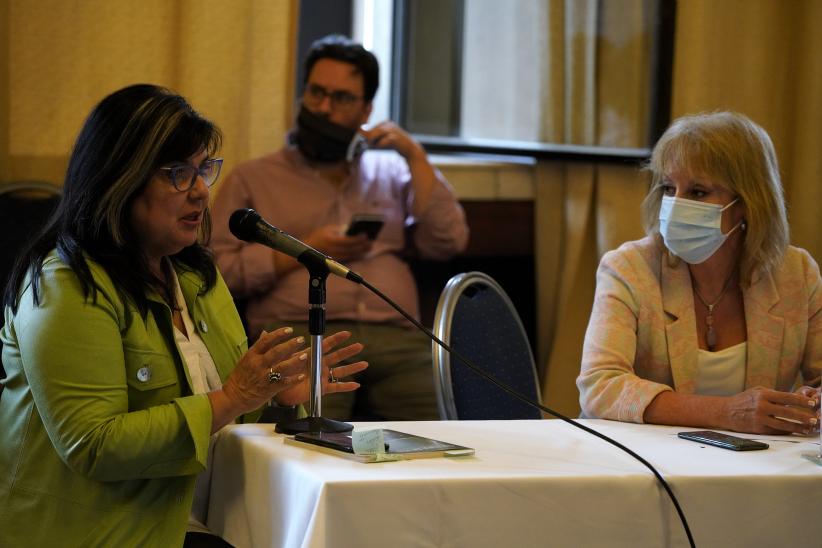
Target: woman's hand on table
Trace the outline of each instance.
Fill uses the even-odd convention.
[[[728,423],[727,428],[734,431],[765,434],[796,434],[809,435],[819,427],[819,392],[804,391],[786,392],[757,387],[732,396],[728,397],[723,415]]]

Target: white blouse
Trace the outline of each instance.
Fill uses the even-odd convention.
[[[176,272],[172,270],[177,304],[180,308],[183,321],[188,337],[174,325],[175,341],[182,355],[184,365],[190,377],[194,394],[201,394],[222,388],[222,383],[214,361],[204,343],[197,333],[190,315],[177,278]],[[204,523],[208,502],[212,470],[211,465],[214,435],[209,445],[207,468],[197,476],[195,483],[193,505],[186,531],[210,532]]]
[[[729,396],[742,392],[745,388],[747,349],[747,342],[743,342],[716,352],[699,349],[697,364],[698,370],[696,382],[696,394],[704,395]]]

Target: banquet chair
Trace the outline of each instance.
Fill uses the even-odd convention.
[[[541,402],[535,364],[529,341],[517,312],[506,293],[495,280],[481,272],[469,272],[456,275],[449,280],[441,294],[434,317],[434,334],[484,371],[531,400]],[[432,343],[434,380],[441,420],[540,419],[541,412],[517,399],[474,372],[436,343]]]
[[[0,183],[0,291],[4,291],[10,274],[16,260],[26,243],[30,242],[45,223],[59,201],[61,190],[59,186],[43,181],[19,181],[21,182]],[[0,378],[5,378],[5,371],[0,360]],[[4,323],[4,316],[0,313],[0,329]],[[0,341],[0,353],[2,353],[2,345]]]

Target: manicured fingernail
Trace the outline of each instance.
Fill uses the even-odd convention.
[[[289,327],[287,327],[284,329],[284,333],[287,334],[289,334],[293,333],[293,328]]]
[[[809,406],[811,407],[815,407],[816,405],[816,400],[810,400],[809,402]]]
[[[305,361],[307,358],[308,357],[307,353],[303,353],[299,355],[298,359],[302,361]]]
[[[815,418],[811,418],[809,422],[811,423],[809,424],[816,425],[817,423],[817,419]]]
[[[301,381],[305,379],[306,377],[306,375],[304,374],[300,374],[298,377],[298,381]]]
[[[297,343],[298,343],[302,344],[305,340],[303,336],[301,336],[296,339]]]

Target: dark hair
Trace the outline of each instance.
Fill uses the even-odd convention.
[[[22,284],[29,272],[35,304],[39,304],[39,281],[45,258],[55,247],[59,256],[77,275],[85,295],[95,297],[98,289],[85,258],[98,262],[113,280],[124,297],[130,298],[144,315],[148,310],[147,289],[159,286],[166,287],[166,283],[152,275],[145,257],[133,243],[137,240],[129,220],[131,205],[160,167],[175,161],[183,161],[204,150],[211,156],[220,148],[222,134],[214,124],[197,113],[184,98],[162,87],[140,83],[117,91],[104,98],[91,112],[78,135],[69,162],[60,203],[43,229],[17,261],[6,286],[3,303],[16,311]],[[172,257],[175,262],[203,276],[205,282],[204,293],[216,283],[216,270],[211,252],[205,247],[210,235],[210,217],[206,209],[201,227],[200,241],[184,249]]]
[[[336,34],[326,36],[313,42],[304,62],[303,86],[305,84],[315,63],[320,59],[327,58],[351,64],[355,67],[356,71],[362,75],[364,87],[364,98],[366,102],[372,102],[379,85],[379,65],[375,56],[360,44],[343,35]]]

